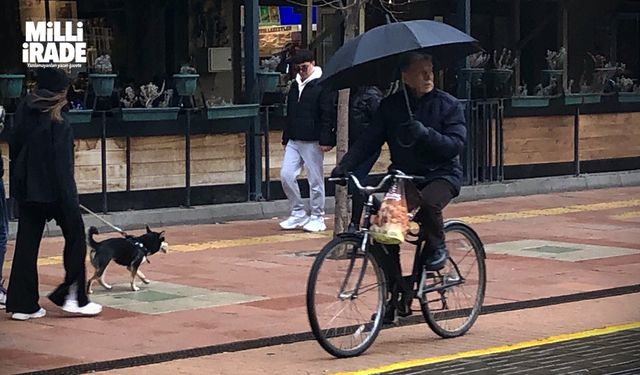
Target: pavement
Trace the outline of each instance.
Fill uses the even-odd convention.
[[[245,220],[268,219],[288,214],[289,208],[286,200],[277,200],[273,201],[249,202],[171,208],[114,212],[98,215],[119,228],[127,230],[144,228],[145,223],[151,226],[163,226],[187,224],[200,224],[217,223],[236,220]],[[463,186],[460,196],[453,201],[461,202],[512,196],[521,196],[559,192],[579,191],[584,190],[615,187],[640,186],[640,169],[631,171],[585,174],[578,176],[563,176],[536,178],[479,184],[471,186]],[[93,215],[85,214],[84,219],[87,227],[94,226],[105,232],[114,231]],[[335,202],[333,197],[327,197],[326,202],[327,214],[332,214]],[[54,225],[47,225],[48,235],[61,235],[60,229]],[[14,238],[17,231],[17,222],[10,222],[10,238]]]
[[[640,313],[640,186],[633,186],[465,201],[461,200],[446,207],[445,218],[459,218],[472,225],[486,245],[488,275],[484,314],[466,336],[449,340],[438,339],[420,320],[419,311],[400,326],[385,330],[364,356],[346,360],[334,360],[310,338],[305,305],[306,279],[315,253],[330,239],[331,233],[281,232],[276,218],[227,222],[217,224],[163,225],[170,247],[169,254],[156,254],[142,269],[152,282],[137,292],[129,291],[128,272],[122,267],[112,265],[105,276],[113,288],[110,292],[96,285],[92,299],[105,305],[102,315],[94,318],[68,318],[43,296],[63,279],[60,237],[44,237],[39,257],[41,304],[49,312],[45,318],[26,322],[14,322],[6,315],[0,317],[0,375],[32,372],[68,374],[109,370],[115,374],[201,374],[267,374],[388,373],[393,366],[408,369],[432,359],[476,351],[487,354],[493,348],[519,344],[556,336],[586,332],[608,326],[611,333],[637,329]],[[14,244],[10,242],[4,271],[8,275]],[[403,265],[410,265],[411,249],[403,252]],[[109,238],[115,234],[100,234],[97,239]],[[617,331],[609,327],[628,327]]]

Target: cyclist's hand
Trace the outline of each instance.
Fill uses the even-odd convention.
[[[345,169],[338,165],[332,170],[330,177],[335,178],[343,178],[347,177],[347,173]],[[345,180],[336,181],[336,184],[343,186],[346,186],[347,182],[346,178]]]

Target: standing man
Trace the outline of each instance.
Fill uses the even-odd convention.
[[[335,145],[334,131],[336,114],[334,105],[335,94],[323,88],[318,82],[322,75],[322,69],[315,65],[315,58],[310,50],[299,50],[292,59],[292,63],[297,73],[295,80],[292,84],[287,97],[287,108],[288,118],[284,129],[282,143],[286,147],[281,169],[281,182],[290,206],[290,218],[280,223],[282,229],[288,230],[302,227],[305,231],[316,232],[327,230],[324,221],[325,195],[323,165],[324,153],[330,151]],[[303,166],[306,166],[308,180],[310,191],[310,216],[308,216],[303,202],[297,180]]]

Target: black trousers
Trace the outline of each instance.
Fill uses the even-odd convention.
[[[65,241],[63,260],[65,272],[65,280],[48,297],[55,304],[59,306],[63,305],[72,285],[76,286],[76,296],[80,307],[89,303],[85,288],[86,282],[86,269],[85,265],[86,251],[86,242],[84,224],[77,201],[68,204],[54,203],[24,203],[19,206],[19,215],[18,229],[7,295],[6,308],[7,312],[33,313],[39,310],[39,301],[37,262],[38,254],[45,223],[53,218],[61,228]]]
[[[415,219],[415,221],[421,224],[426,236],[425,248],[427,252],[433,251],[445,243],[444,226],[442,211],[457,194],[455,187],[449,181],[442,179],[437,179],[426,184],[420,191],[418,204],[420,208]]]
[[[421,224],[426,236],[426,241],[421,255],[423,260],[437,248],[445,244],[444,225],[442,211],[457,194],[454,186],[446,180],[442,179],[437,179],[428,183],[419,190],[409,184],[406,185],[407,189],[406,193],[409,209],[410,211],[418,205],[421,206],[415,220]],[[400,249],[399,245],[385,245],[387,251],[382,253],[380,261],[382,265],[389,283],[389,291],[393,291],[398,283],[401,284],[399,289],[404,290],[409,290],[408,285],[402,285],[406,282],[401,278],[402,272],[399,253]]]

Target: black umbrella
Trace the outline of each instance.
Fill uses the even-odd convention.
[[[398,69],[399,57],[404,53],[412,51],[430,53],[441,63],[452,63],[468,55],[481,50],[477,40],[455,28],[443,23],[426,20],[411,21],[392,23],[377,27],[349,41],[339,48],[323,69],[323,80],[330,84],[333,88],[338,89],[367,85],[386,84],[398,78]]]

